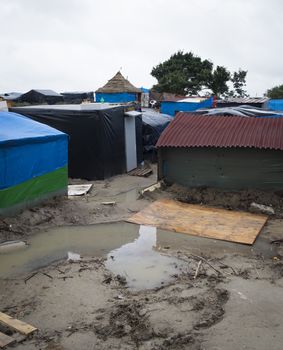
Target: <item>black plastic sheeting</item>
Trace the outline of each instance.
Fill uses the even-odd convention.
[[[11,110],[35,120],[55,128],[69,135],[69,177],[74,178],[80,178],[90,180],[101,180],[119,174],[126,172],[125,136],[124,129],[124,106],[99,110],[75,110],[40,108],[11,108]],[[136,127],[137,148],[139,152],[142,142],[141,128]],[[140,162],[142,161],[142,155],[136,155]]]
[[[148,152],[154,150],[157,142],[161,134],[168,125],[173,119],[171,116],[164,114],[159,113],[149,109],[142,109],[142,121],[143,127],[142,125],[143,148],[144,152]]]

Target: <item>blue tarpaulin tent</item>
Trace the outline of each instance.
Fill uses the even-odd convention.
[[[45,198],[61,193],[66,193],[68,172],[67,168],[68,156],[68,136],[57,130],[45,125],[29,119],[19,114],[8,112],[0,112],[0,215],[4,215],[9,214],[26,207]]]
[[[187,98],[177,101],[162,101],[161,104],[161,113],[167,114],[173,116],[177,113],[181,111],[186,112],[191,112],[201,108],[211,108],[213,105],[213,97],[210,98],[206,99],[203,99]]]
[[[283,111],[283,99],[271,99],[270,101],[269,99],[268,105],[268,109],[276,111]]]

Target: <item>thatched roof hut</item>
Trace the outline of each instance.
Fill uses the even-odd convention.
[[[121,93],[125,92],[132,93],[142,93],[141,89],[137,88],[134,86],[122,75],[120,71],[118,71],[116,75],[111,79],[102,87],[97,90],[96,93]]]

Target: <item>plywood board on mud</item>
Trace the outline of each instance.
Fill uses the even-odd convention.
[[[155,226],[162,229],[198,236],[247,244],[253,244],[257,236],[266,222],[268,217],[264,215],[257,215],[244,212],[213,208],[197,205],[183,203],[167,199],[161,199],[151,204],[146,208],[130,217],[127,221],[133,223],[145,225]]]

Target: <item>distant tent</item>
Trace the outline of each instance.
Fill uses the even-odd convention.
[[[177,113],[181,111],[186,112],[192,112],[197,110],[201,108],[211,108],[213,104],[213,97],[208,98],[196,97],[188,97],[182,98],[176,97],[174,98],[170,98],[162,101],[161,104],[161,112],[168,115],[175,116],[176,114]]]
[[[130,102],[141,101],[141,97],[142,89],[137,88],[133,85],[122,75],[120,71],[102,87],[95,92],[96,96],[96,101],[100,103],[103,98],[103,102],[114,103],[123,103]]]
[[[67,135],[46,125],[36,122],[16,113],[4,112],[0,112],[0,216],[13,214],[21,209],[28,207],[53,196],[66,193],[67,189],[68,167],[67,168],[68,137]]]
[[[83,101],[94,102],[94,95],[93,91],[87,91],[85,92],[83,91],[79,92],[62,92],[61,95],[63,96],[65,105],[66,104],[79,104],[83,102]]]
[[[23,103],[34,104],[54,104],[59,103],[64,101],[64,99],[62,95],[52,90],[44,89],[46,90],[40,89],[32,89],[26,93],[21,95],[18,100]]]

